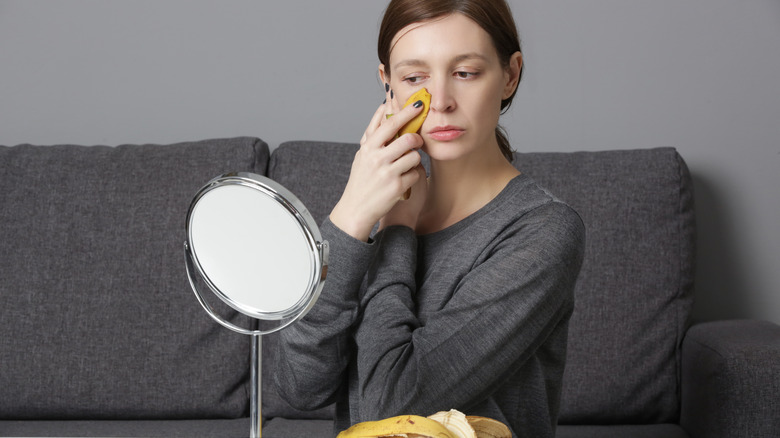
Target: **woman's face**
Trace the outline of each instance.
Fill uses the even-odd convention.
[[[462,14],[454,13],[439,19],[410,25],[398,32],[394,39],[389,59],[390,85],[394,91],[395,97],[401,105],[416,91],[425,86],[431,95],[430,110],[420,132],[425,143],[424,149],[434,160],[452,160],[469,157],[473,153],[480,153],[491,147],[498,151],[495,132],[499,117],[501,101],[511,95],[517,84],[517,74],[512,73],[512,65],[516,63],[518,72],[521,61],[520,54],[516,53],[508,69],[503,68],[489,34],[473,21]],[[380,74],[386,82],[388,78],[384,77],[384,66],[380,65]]]

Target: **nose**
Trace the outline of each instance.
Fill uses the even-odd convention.
[[[436,112],[440,112],[444,113],[453,111],[456,107],[456,102],[450,81],[446,80],[435,80],[435,83],[429,85],[428,90],[431,95],[430,109]]]

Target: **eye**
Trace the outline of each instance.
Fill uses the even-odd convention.
[[[421,75],[412,75],[405,77],[402,81],[408,83],[406,84],[415,85],[421,83],[425,78],[425,76]]]
[[[480,74],[478,72],[464,71],[456,71],[455,74],[459,79],[467,79],[465,80],[477,78],[476,77]]]

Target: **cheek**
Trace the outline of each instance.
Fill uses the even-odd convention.
[[[476,92],[469,93],[468,102],[462,102],[461,105],[467,105],[468,110],[471,114],[471,119],[478,120],[483,124],[490,124],[489,129],[494,129],[498,121],[500,114],[501,96],[501,92],[495,92],[493,87],[487,87],[487,89],[473,90]]]

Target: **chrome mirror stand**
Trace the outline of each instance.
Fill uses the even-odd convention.
[[[187,215],[187,240],[184,244],[186,267],[189,283],[198,301],[210,317],[221,325],[235,332],[251,336],[250,405],[250,438],[260,438],[262,433],[262,343],[261,336],[281,330],[304,316],[314,306],[325,280],[329,250],[328,243],[322,240],[314,220],[299,200],[282,186],[263,176],[246,173],[231,173],[214,179],[204,186],[194,198]],[[236,248],[240,249],[238,256],[244,260],[255,261],[259,250],[274,252],[287,243],[304,249],[293,257],[264,264],[253,264],[252,269],[236,272],[227,254],[232,255]],[[253,320],[257,328],[251,329],[238,326],[228,321],[216,312],[201,293],[203,286],[224,303]],[[210,260],[206,269],[197,255],[198,245],[193,244],[193,224],[196,214],[204,218],[197,227],[202,240],[221,243],[225,240],[224,229],[236,226],[229,220],[241,216],[245,225],[238,233],[228,234],[228,246],[206,245],[200,248],[202,259]],[[254,245],[246,243],[247,235],[256,237],[262,231],[278,227],[297,230],[279,240],[278,236],[255,239]],[[280,291],[293,292],[292,299],[280,307],[277,297],[267,291]],[[302,280],[299,284],[304,293],[296,296],[297,291],[289,291],[289,278],[298,278]],[[255,216],[243,217],[251,210],[246,203],[253,203]],[[199,211],[197,207],[207,193],[210,198]],[[300,271],[288,269],[291,265],[309,267]],[[241,197],[235,197],[236,187],[241,187]],[[286,276],[278,276],[278,270],[286,271]],[[249,199],[243,189],[251,189]],[[218,188],[229,188],[220,193]],[[238,284],[232,281],[240,276]],[[305,263],[294,263],[302,259]]]

